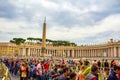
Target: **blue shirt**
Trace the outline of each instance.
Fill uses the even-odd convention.
[[[118,79],[115,72],[112,72],[109,76],[107,80],[118,80]]]

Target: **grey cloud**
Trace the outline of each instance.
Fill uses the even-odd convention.
[[[114,0],[116,1],[112,0],[108,1],[109,0],[105,1],[97,0],[92,1],[94,2],[86,0],[82,1],[75,1],[71,0],[71,4],[74,6],[77,6],[78,9],[81,9],[82,6],[85,8],[89,7],[93,5],[95,5],[99,8],[97,9],[102,8],[106,8],[101,10],[103,11],[92,11],[82,14],[81,13],[79,14],[74,13],[74,12],[72,13],[68,11],[61,11],[52,15],[52,16],[54,20],[54,22],[56,22],[60,25],[64,25],[66,27],[74,27],[76,24],[80,26],[80,27],[82,26],[86,27],[85,26],[91,25],[91,26],[97,23],[98,22],[99,22],[107,17],[107,16],[115,14],[120,13],[120,1],[118,0]],[[58,3],[60,1],[54,1]],[[65,1],[68,2],[70,3],[70,1]],[[79,5],[76,5],[77,4]]]
[[[0,17],[11,19],[11,18],[15,18],[16,17],[16,13],[15,8],[10,2],[9,0],[0,0]]]
[[[100,44],[108,42],[110,38],[111,39],[112,38],[117,41],[120,40],[120,32],[118,31],[108,31],[101,33],[94,35],[96,36],[91,36],[91,35],[88,37],[87,37],[80,39],[76,39],[75,43],[76,41],[77,43],[82,45],[82,44],[86,45],[87,44],[94,44],[98,43],[96,44],[100,43]]]
[[[19,34],[23,35],[27,33],[31,33],[30,34],[34,33],[34,31],[42,31],[42,27],[43,19],[46,15],[47,19],[47,29],[48,29],[54,26],[57,27],[66,27],[69,29],[72,27],[76,26],[76,25],[80,27],[84,27],[88,26],[92,27],[97,23],[109,16],[115,14],[120,13],[120,0],[84,0],[75,0],[77,1],[71,0],[64,0],[66,1],[60,0],[46,0],[53,2],[62,7],[61,4],[67,3],[75,7],[79,10],[89,9],[92,6],[96,6],[97,8],[97,10],[90,11],[83,13],[77,13],[67,10],[63,9],[53,10],[50,8],[48,8],[48,9],[41,4],[38,3],[29,5],[22,5],[17,3],[18,7],[17,7],[13,4],[16,4],[17,0],[13,3],[9,2],[12,0],[0,0],[0,18],[6,18],[11,20],[14,19],[19,20],[19,18],[24,18],[27,23],[25,23],[30,25],[18,25],[20,30],[24,30],[20,32],[8,32],[4,33],[5,32],[0,31],[0,33],[3,33],[6,35],[11,35],[11,36],[17,34],[15,35]],[[82,43],[93,42],[103,42],[99,40],[100,37],[101,39],[102,37],[103,41],[111,36],[115,36],[109,34],[112,32],[117,35],[118,33],[113,31],[107,32],[106,32],[98,34],[95,35],[97,36],[91,36],[86,38],[74,40],[75,39],[69,39],[77,42],[78,41]],[[32,22],[33,22],[33,24],[39,23],[37,24],[39,25],[35,25],[29,24]],[[2,37],[2,40],[6,38]],[[20,7],[19,9],[19,6],[22,6],[22,8]],[[10,36],[5,36],[5,37],[9,37]],[[24,2],[24,3],[28,4],[25,2]],[[62,31],[63,30],[59,31],[62,32]],[[49,6],[50,7],[53,5]],[[28,30],[27,32],[25,31]],[[37,16],[38,15],[40,16]]]

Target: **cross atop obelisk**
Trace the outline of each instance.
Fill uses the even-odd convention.
[[[46,17],[45,17],[43,25],[43,29],[42,38],[42,54],[44,55],[45,54],[46,44]]]

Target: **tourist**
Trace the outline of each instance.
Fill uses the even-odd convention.
[[[71,73],[70,74],[70,80],[76,80],[76,78],[77,74],[73,72]]]
[[[49,64],[47,60],[44,64],[45,73],[46,72],[50,71],[49,70]]]
[[[70,78],[70,69],[66,67],[64,68],[63,69],[63,74],[58,77],[57,79],[60,80],[69,80]],[[72,78],[73,78],[73,77],[72,76]]]
[[[118,75],[118,80],[120,80],[120,68],[118,74],[117,77]],[[120,67],[120,63],[117,65]]]
[[[83,73],[85,69],[85,67],[86,66],[82,65],[79,73],[78,74],[78,80],[85,80],[85,76],[81,73]]]
[[[87,75],[85,80],[98,80],[98,74],[99,70],[98,72],[98,66],[94,65],[91,67],[91,73]]]
[[[102,76],[102,80],[107,80],[109,76],[110,69],[108,68],[104,68],[104,71],[101,72],[103,72],[101,76]]]
[[[59,67],[56,63],[54,67],[49,73],[49,78],[54,79],[60,75],[59,71],[58,73],[58,67]]]
[[[101,68],[101,63],[99,59],[97,63],[100,71]]]
[[[24,62],[23,62],[21,66],[20,65],[20,69],[21,73],[20,72],[21,76],[20,74],[20,80],[26,80],[27,75],[26,66]]]
[[[17,75],[18,71],[19,71],[20,65],[19,61],[16,61],[14,71],[14,75]]]
[[[113,69],[109,76],[107,80],[118,80],[117,76],[115,75],[119,73],[120,67],[116,65],[114,65]]]
[[[105,60],[104,64],[104,68],[108,68],[109,66],[109,64],[107,60]]]
[[[39,61],[38,65],[37,63],[36,72],[36,80],[41,80],[42,76],[42,68],[41,61]]]

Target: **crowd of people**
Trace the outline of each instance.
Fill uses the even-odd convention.
[[[2,60],[8,68],[11,75],[14,76],[19,76],[20,78],[20,80],[120,80],[120,65],[118,60],[86,60],[88,59],[82,60],[83,59],[77,60],[73,60],[55,59],[37,59],[33,58],[29,59],[16,59],[10,58],[12,59],[6,59]]]

